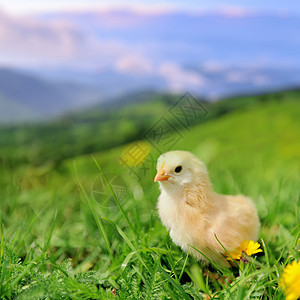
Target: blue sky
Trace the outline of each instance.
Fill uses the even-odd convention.
[[[231,92],[231,87],[242,89],[288,86],[296,86],[300,81],[300,59],[299,55],[300,39],[298,32],[300,27],[300,0],[228,0],[200,0],[194,1],[172,0],[133,0],[129,2],[117,0],[104,1],[88,0],[0,0],[0,19],[1,23],[0,46],[0,67],[22,69],[56,79],[64,75],[63,80],[73,79],[86,81],[105,82],[104,87],[111,89],[111,84],[120,83],[127,88],[134,86],[166,87],[173,91],[195,91],[201,93],[212,93]],[[101,74],[101,80],[93,74]],[[132,7],[133,11],[123,9]],[[122,8],[112,12],[113,8]]]
[[[112,8],[121,6],[123,7],[154,8],[168,8],[178,10],[211,10],[220,9],[228,7],[235,7],[248,10],[253,10],[263,12],[272,12],[293,13],[300,14],[300,0],[294,0],[285,1],[281,0],[231,0],[224,2],[224,0],[193,0],[184,1],[180,0],[154,0],[150,1],[140,0],[125,1],[115,0],[106,1],[92,0],[50,0],[46,1],[36,0],[0,0],[0,8],[10,12],[19,14],[26,13],[33,13],[54,11],[76,9]]]

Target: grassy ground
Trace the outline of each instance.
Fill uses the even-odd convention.
[[[29,165],[13,166],[4,159],[1,163],[0,176],[1,219],[0,270],[0,294],[3,299],[201,299],[205,293],[222,299],[283,299],[283,293],[279,286],[280,275],[285,265],[295,259],[299,259],[299,210],[300,106],[296,100],[262,102],[228,114],[200,125],[181,131],[181,137],[173,148],[192,151],[207,164],[214,187],[217,192],[228,194],[242,193],[252,197],[257,205],[262,225],[259,239],[265,253],[234,269],[216,270],[219,274],[233,279],[232,283],[222,284],[203,275],[204,268],[172,243],[167,232],[160,222],[156,209],[156,203],[159,193],[157,184],[153,183],[155,164],[148,161],[146,171],[138,167],[140,178],[132,174],[128,168],[120,165],[119,158],[128,148],[121,147],[95,154],[94,159],[90,156],[83,156],[65,161],[57,167],[45,165],[37,168]],[[105,173],[117,197],[112,197],[101,170]],[[154,162],[160,153],[152,148],[150,156]],[[167,145],[160,143],[161,151],[167,150]],[[173,132],[173,142],[178,137]]]

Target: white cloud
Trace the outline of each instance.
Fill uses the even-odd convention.
[[[116,64],[115,65],[115,69],[120,72],[133,74],[136,75],[140,74],[147,75],[152,73],[153,71],[153,67],[151,61],[145,57],[138,53],[134,53],[136,54],[131,54],[123,56],[117,60]]]
[[[243,7],[235,6],[227,6],[229,7],[224,7],[218,10],[223,16],[225,16],[229,18],[244,18],[250,16],[252,16],[256,14],[256,12],[250,10]]]
[[[244,83],[246,82],[251,83],[257,86],[262,86],[266,85],[270,83],[270,78],[267,76],[263,74],[259,74],[259,71],[254,68],[252,69],[250,68],[243,70],[237,70],[229,71],[225,76],[225,80],[230,83]]]
[[[241,83],[247,81],[247,74],[245,72],[241,71],[231,71],[225,74],[225,80],[230,83]]]
[[[168,83],[171,90],[175,92],[182,92],[182,91],[198,89],[202,87],[206,84],[206,79],[200,74],[194,71],[186,70],[176,63],[172,62],[164,62],[159,66],[158,70],[158,74],[164,78]]]
[[[178,11],[178,6],[170,3],[154,3],[142,2],[138,1],[126,2],[121,0],[109,1],[81,0],[53,0],[49,1],[33,0],[10,0],[0,4],[0,8],[4,9],[9,12],[16,15],[33,14],[67,11],[69,12],[76,11],[81,11],[79,12],[88,11],[110,11],[114,9],[128,9],[135,12],[143,14],[157,14],[169,12],[177,9]]]
[[[114,61],[115,58],[129,51],[128,47],[119,42],[111,40],[101,40],[81,31],[81,29],[65,21],[41,21],[32,17],[18,17],[8,15],[0,11],[1,26],[0,27],[0,63],[5,65],[22,66],[51,66],[55,65],[62,66],[66,65],[73,66],[80,66],[95,67],[99,64]]]
[[[121,57],[116,61],[115,66],[116,71],[129,74],[146,76],[150,75],[155,77],[160,78],[168,85],[165,87],[174,92],[183,92],[189,90],[197,90],[197,91],[207,83],[206,79],[202,75],[197,72],[189,70],[183,68],[178,64],[174,62],[170,61],[166,61],[159,63],[154,63],[148,58],[144,56],[139,53],[132,53],[134,54],[125,55]]]
[[[262,86],[266,85],[270,83],[270,79],[267,76],[259,74],[257,76],[256,74],[253,78],[253,81],[254,85],[258,86]]]
[[[226,67],[223,63],[216,61],[208,61],[204,63],[201,66],[203,70],[204,71],[210,73],[218,73],[223,71],[227,68]]]

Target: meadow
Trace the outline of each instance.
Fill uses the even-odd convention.
[[[120,128],[130,131],[135,127],[136,133],[117,143],[112,141],[112,146],[79,151],[73,155],[69,144],[65,140],[66,154],[55,164],[49,158],[43,163],[39,157],[35,160],[28,159],[40,154],[33,149],[9,144],[9,128],[3,129],[0,168],[1,229],[0,233],[0,299],[202,299],[207,295],[213,299],[284,299],[284,294],[279,284],[281,274],[287,264],[300,258],[299,180],[300,142],[300,92],[288,92],[285,97],[247,97],[225,101],[208,107],[208,114],[197,124],[192,124],[187,128],[180,127],[171,134],[171,149],[189,150],[206,163],[215,191],[226,194],[242,193],[251,197],[257,206],[261,222],[260,245],[264,252],[230,269],[208,268],[201,265],[174,245],[159,219],[156,204],[159,193],[158,185],[153,182],[155,174],[155,162],[160,153],[170,149],[170,145],[159,141],[159,150],[145,142],[143,132],[162,117],[166,116],[168,106],[161,104],[154,106],[154,112],[144,125],[137,128],[131,124],[127,127],[107,125],[108,134],[101,135],[102,131],[92,131],[88,138],[105,143],[104,135],[114,137]],[[150,154],[134,165],[124,166],[119,162],[135,144],[135,138]],[[64,143],[55,144],[55,132],[52,132],[46,157],[57,156],[56,148]],[[209,275],[213,271],[224,277],[230,278],[232,282],[211,280]],[[151,107],[144,106],[145,115]],[[76,143],[85,143],[80,137]]]

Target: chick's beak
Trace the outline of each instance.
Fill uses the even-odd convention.
[[[161,172],[157,172],[157,173],[154,179],[154,182],[163,181],[168,181],[168,180],[170,177],[170,175],[166,175],[166,174]]]

